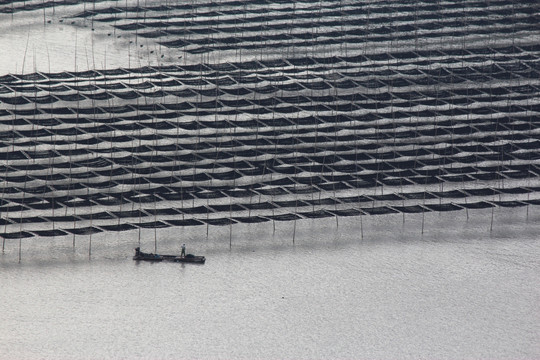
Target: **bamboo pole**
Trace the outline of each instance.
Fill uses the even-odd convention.
[[[490,208],[492,209],[491,214],[490,232],[490,234],[493,230],[494,214],[494,207]]]
[[[294,221],[293,233],[293,237],[292,239],[293,245],[295,244],[296,228],[296,217]]]

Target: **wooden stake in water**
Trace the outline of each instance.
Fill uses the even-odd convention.
[[[229,225],[230,225],[229,228],[230,232],[229,230],[229,237],[230,243],[229,241],[230,249],[232,248],[232,220]]]
[[[423,236],[424,232],[424,228],[425,216],[425,212],[423,209],[422,214],[422,218],[421,233]]]
[[[229,212],[229,230],[230,250],[232,247],[232,199],[230,195],[229,199],[230,203]]]
[[[92,240],[92,232],[90,232],[89,239],[89,259],[91,256]],[[92,228],[92,222],[93,224],[92,219],[93,221],[92,217],[92,213],[91,212],[90,219],[90,228]]]
[[[493,229],[494,213],[494,207],[492,207],[491,218],[490,231],[491,233]]]
[[[362,241],[364,239],[363,226],[363,218],[362,220],[363,216],[361,212],[360,217],[361,233],[361,237]]]
[[[529,218],[529,204],[527,204],[526,209],[526,219],[528,222]],[[528,193],[527,196],[527,200],[530,200],[530,193]]]
[[[293,235],[293,245],[295,244],[295,240],[296,228],[296,219],[294,220]]]
[[[421,232],[422,236],[424,234],[424,230],[425,214],[424,208],[425,204],[427,188],[427,179],[426,177],[426,182],[423,195],[422,215],[422,221]]]

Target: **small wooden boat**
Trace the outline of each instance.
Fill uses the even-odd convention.
[[[190,254],[184,256],[170,255],[165,255],[150,253],[141,252],[138,246],[135,250],[135,255],[132,260],[143,261],[159,262],[164,261],[186,263],[191,263],[204,264],[206,260],[204,256],[197,256]]]

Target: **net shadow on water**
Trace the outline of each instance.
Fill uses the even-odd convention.
[[[65,236],[33,237],[5,240],[2,261],[2,266],[15,266],[19,261],[19,246],[21,246],[21,262],[27,266],[35,262],[43,265],[49,262],[57,265],[65,261],[73,264],[91,261],[126,261],[131,259],[135,247],[139,246],[149,252],[178,254],[182,243],[187,243],[193,252],[204,254],[208,258],[234,253],[265,252],[289,252],[299,248],[315,251],[325,251],[334,247],[342,248],[353,247],[388,246],[394,244],[438,243],[442,244],[498,241],[533,240],[537,231],[538,211],[521,207],[516,212],[509,208],[493,208],[489,207],[464,211],[407,213],[371,216],[367,215],[337,218],[333,215],[293,221],[267,221],[263,223],[244,223],[173,228],[148,226],[121,232],[89,232]]]

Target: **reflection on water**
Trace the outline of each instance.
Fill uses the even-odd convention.
[[[540,256],[538,211],[531,207],[527,218],[526,212],[497,211],[493,232],[489,233],[491,212],[473,212],[467,222],[463,211],[446,214],[426,214],[424,236],[420,232],[422,216],[393,216],[363,217],[361,227],[358,218],[318,221],[298,221],[293,245],[293,222],[277,223],[275,234],[271,224],[233,228],[231,239],[228,227],[210,227],[208,240],[203,229],[186,230],[180,241],[187,242],[189,252],[206,255],[207,263],[202,266],[168,263],[138,263],[131,260],[134,245],[138,244],[138,232],[92,239],[92,258],[88,259],[88,237],[76,238],[75,250],[70,239],[62,238],[54,243],[34,241],[22,244],[22,263],[18,263],[18,242],[9,242],[0,260],[3,313],[0,328],[0,350],[3,358],[153,358],[261,358],[265,359],[392,358],[537,358],[540,352],[536,341],[540,332],[536,317],[540,292],[535,285],[540,280],[539,263]],[[174,233],[158,232],[158,252],[177,252],[180,244]],[[141,247],[152,251],[154,246],[153,230],[142,234]]]

